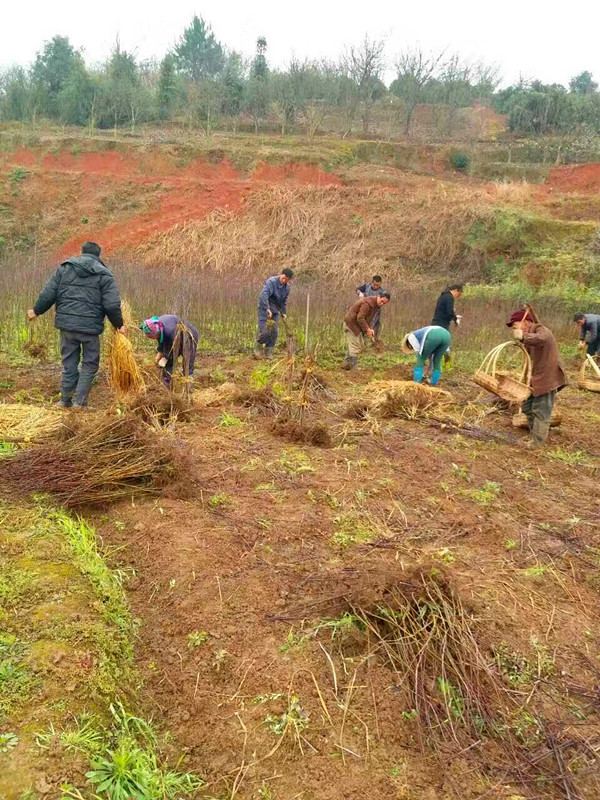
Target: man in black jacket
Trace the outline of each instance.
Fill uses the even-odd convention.
[[[454,321],[456,325],[460,325],[461,317],[455,313],[454,305],[454,301],[462,295],[463,288],[463,284],[455,283],[445,288],[439,297],[436,306],[431,325],[441,326],[449,331],[451,322]]]
[[[61,385],[61,407],[83,408],[87,406],[88,396],[99,366],[100,356],[100,335],[104,329],[104,318],[107,317],[113,326],[122,333],[126,332],[122,316],[120,296],[114,276],[100,259],[101,247],[95,243],[87,241],[83,246],[81,255],[69,259],[61,264],[43,288],[33,308],[27,312],[30,321],[43,314],[55,305],[55,327],[60,330],[60,342],[63,371]]]

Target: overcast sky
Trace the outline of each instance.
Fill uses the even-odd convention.
[[[29,63],[44,41],[56,34],[67,35],[75,46],[82,47],[88,64],[104,60],[118,34],[123,48],[135,52],[140,59],[164,56],[196,12],[211,24],[218,39],[230,48],[251,54],[258,35],[267,37],[269,64],[283,66],[292,54],[302,57],[336,57],[346,44],[359,42],[365,35],[386,39],[389,62],[403,47],[417,43],[424,49],[447,48],[472,58],[500,64],[504,85],[523,77],[566,83],[571,77],[587,68],[600,81],[600,0],[505,0],[500,4],[479,0],[415,0],[300,0],[294,3],[283,0],[173,0],[154,4],[145,0],[102,0],[93,3],[82,0],[4,0],[0,33],[0,64]]]

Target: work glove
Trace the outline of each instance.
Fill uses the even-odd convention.
[[[512,335],[514,339],[518,341],[522,341],[524,337],[524,334],[522,330],[518,328],[513,327],[512,330]]]
[[[463,318],[462,315],[457,315],[456,318],[456,325],[459,326],[460,326],[461,323]]]
[[[580,341],[578,344],[578,349],[581,350],[585,350],[586,348],[586,342],[584,341]]]

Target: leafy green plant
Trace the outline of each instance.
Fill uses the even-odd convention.
[[[17,735],[11,732],[7,732],[3,733],[0,733],[0,753],[5,753],[17,746],[19,740]]]
[[[20,166],[15,166],[8,174],[7,176],[11,186],[16,187],[24,180],[25,180],[30,171]]]
[[[231,496],[225,493],[219,493],[221,494],[216,494],[210,497],[208,501],[209,508],[215,509],[228,504],[231,502]]]
[[[455,720],[461,722],[464,720],[464,700],[456,687],[448,680],[440,677],[437,681],[438,688],[445,703],[447,709]]]
[[[219,649],[214,651],[212,661],[212,666],[215,671],[219,672],[226,666],[230,659],[230,653],[225,649]]]
[[[515,540],[508,538],[510,539],[505,540],[504,544],[504,548],[507,550],[511,550],[516,548],[519,544]]]
[[[543,577],[549,569],[547,565],[537,564],[537,565],[521,570],[524,577],[533,579]]]
[[[309,717],[300,706],[300,702],[298,697],[293,696],[288,699],[288,705],[285,711],[279,716],[273,715],[268,715],[265,719],[265,724],[270,731],[276,735],[281,736],[290,728],[296,735],[307,726],[309,721]]]
[[[436,552],[436,558],[443,562],[445,564],[450,565],[455,561],[455,557],[454,553],[451,549],[446,547]]]
[[[291,478],[307,473],[311,473],[316,471],[312,464],[308,455],[301,450],[292,448],[283,451],[279,459],[280,468]]]
[[[570,451],[559,447],[553,449],[546,452],[551,459],[560,461],[571,466],[579,466],[587,464],[588,459],[585,453],[581,451]]]
[[[48,731],[37,733],[35,737],[36,744],[42,749],[50,749],[56,742],[60,742],[67,750],[74,750],[90,754],[100,753],[104,745],[106,734],[97,719],[91,715],[85,714],[75,720],[75,727],[71,728],[66,727],[57,729],[52,722]]]
[[[497,498],[501,490],[501,485],[496,482],[490,481],[486,481],[479,489],[464,489],[460,490],[462,494],[467,495],[480,505],[485,507],[491,505]]]
[[[192,631],[188,636],[188,649],[192,651],[204,644],[205,644],[208,639],[208,633],[204,631]]]
[[[224,412],[219,416],[218,421],[219,427],[224,428],[241,428],[245,424],[243,420],[228,412]]]
[[[361,519],[349,514],[345,514],[335,517],[334,521],[335,531],[332,537],[332,542],[343,550],[353,544],[362,543],[367,543],[373,540],[377,534],[370,526]]]

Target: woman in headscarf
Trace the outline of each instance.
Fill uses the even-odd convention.
[[[451,340],[451,335],[443,326],[427,326],[405,335],[401,348],[407,354],[416,353],[418,357],[413,372],[413,380],[418,383],[422,383],[424,367],[428,359],[433,368],[430,384],[435,387],[440,381],[442,358],[449,348]]]
[[[181,355],[182,359],[182,371],[185,378],[193,378],[198,339],[198,332],[193,325],[175,315],[168,314],[147,319],[141,323],[140,328],[147,337],[157,341],[157,350],[155,362],[163,371],[163,384],[170,388],[174,366]]]

